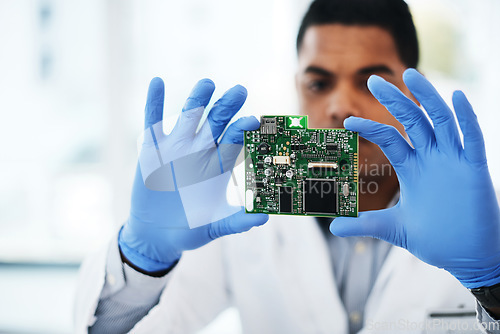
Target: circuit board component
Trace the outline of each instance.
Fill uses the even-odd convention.
[[[245,204],[247,213],[256,213],[321,216],[331,217],[342,216],[356,217],[358,213],[358,133],[343,129],[308,129],[307,124],[307,116],[261,116],[261,128],[253,131],[245,131],[244,138],[245,160]]]

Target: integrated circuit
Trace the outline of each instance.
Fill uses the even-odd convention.
[[[303,191],[304,195],[304,211],[311,214],[331,215],[335,215],[338,213],[337,204],[337,183],[335,180],[327,179],[306,179],[304,183],[304,187]]]
[[[253,131],[245,131],[244,138],[245,160],[245,204],[247,213],[258,213],[296,215],[325,216],[329,217],[342,216],[356,217],[358,213],[358,133],[343,129],[308,129],[307,124],[307,116],[261,116],[261,128]]]

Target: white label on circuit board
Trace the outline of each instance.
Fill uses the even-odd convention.
[[[250,212],[252,212],[254,209],[254,195],[252,190],[251,189],[247,189],[249,190],[246,190],[245,197],[246,210]]]

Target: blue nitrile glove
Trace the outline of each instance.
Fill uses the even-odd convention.
[[[214,83],[208,79],[200,80],[192,91],[174,128],[168,136],[163,133],[162,126],[164,95],[164,84],[160,78],[154,78],[150,84],[145,111],[145,133],[133,187],[130,216],[119,233],[119,245],[122,253],[133,265],[147,272],[161,271],[169,268],[179,259],[183,251],[197,248],[221,236],[247,231],[254,226],[263,225],[269,217],[263,214],[245,214],[243,208],[239,207],[230,215],[215,212],[221,201],[225,201],[227,181],[243,144],[243,130],[256,130],[260,125],[255,117],[241,118],[229,126],[220,140],[219,139],[229,122],[243,104],[247,95],[246,89],[239,85],[230,89],[214,105],[200,129],[196,131],[203,113],[215,89]],[[160,156],[163,167],[159,168],[158,156]],[[214,217],[223,217],[216,221]]]
[[[500,283],[500,227],[499,208],[487,165],[483,137],[476,117],[464,94],[457,90],[453,95],[453,104],[464,139],[463,148],[453,114],[434,88],[423,76],[413,69],[408,69],[403,76],[404,81],[417,100],[422,104],[432,121],[433,127],[420,108],[391,84],[376,76],[369,78],[368,86],[373,95],[403,124],[414,148],[413,149],[395,128],[364,119],[352,117],[345,120],[345,128],[354,131],[358,131],[360,135],[378,145],[383,151],[396,171],[400,186],[400,200],[394,207],[384,210],[363,212],[356,218],[336,218],[329,227],[332,233],[339,236],[372,236],[404,248],[426,263],[447,270],[467,288],[489,286]]]

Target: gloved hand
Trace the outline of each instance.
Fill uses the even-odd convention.
[[[332,233],[339,236],[372,236],[404,248],[426,263],[446,270],[453,275],[467,288],[489,286],[500,283],[500,221],[499,208],[486,162],[485,148],[481,131],[471,106],[462,92],[456,91],[453,95],[453,104],[464,139],[463,148],[453,114],[434,88],[423,76],[413,69],[408,69],[403,76],[404,81],[417,100],[421,103],[432,121],[433,127],[421,109],[394,86],[379,77],[373,76],[368,80],[368,86],[373,95],[403,124],[414,148],[413,149],[394,127],[359,118],[351,117],[344,121],[345,129],[358,131],[360,135],[378,145],[383,151],[396,171],[400,186],[400,200],[394,207],[383,210],[363,212],[356,218],[336,218],[329,227]]]
[[[150,84],[145,112],[145,133],[133,187],[130,217],[121,230],[119,236],[119,247],[125,258],[137,267],[146,272],[162,271],[171,267],[180,257],[183,251],[197,248],[221,236],[246,231],[255,226],[264,224],[268,218],[266,214],[245,214],[243,208],[239,207],[231,212],[225,200],[227,183],[236,159],[243,145],[243,130],[256,130],[260,125],[255,117],[241,118],[229,126],[220,140],[218,140],[231,119],[244,103],[247,93],[245,88],[238,85],[227,91],[220,100],[214,104],[200,130],[196,132],[205,107],[209,102],[215,88],[214,83],[208,79],[201,80],[193,89],[173,130],[168,136],[163,133],[162,124],[164,93],[164,85],[162,79],[154,78]]]

